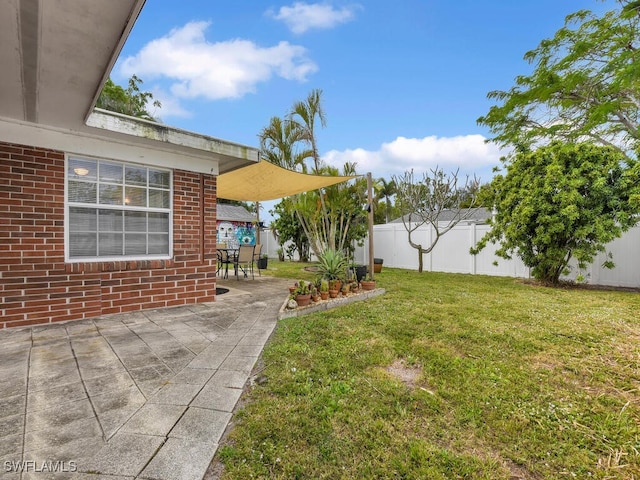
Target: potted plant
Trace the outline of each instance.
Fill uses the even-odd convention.
[[[341,289],[341,281],[336,279],[332,279],[334,280],[329,280],[329,293],[331,294],[332,290],[339,293]]]
[[[347,262],[346,258],[342,252],[331,249],[326,249],[319,257],[319,264],[317,268],[317,274],[319,278],[323,278],[330,281],[335,280],[341,280],[345,278],[347,267]]]
[[[350,283],[346,282],[342,284],[341,288],[341,292],[343,296],[347,296],[350,290]]]
[[[320,295],[322,300],[326,300],[329,296],[329,284],[328,280],[324,279],[323,278],[320,282],[320,286],[319,291],[320,289]]]
[[[263,254],[258,258],[257,263],[257,265],[258,269],[262,270],[263,269],[267,269],[268,260],[268,256],[267,254]]]
[[[308,306],[311,300],[311,283],[300,280],[297,287],[292,294],[292,296],[296,301],[299,307]]]
[[[313,286],[312,284],[310,294],[311,292],[311,298],[313,302],[316,302],[320,300],[320,296],[317,288],[314,284]]]
[[[375,281],[369,273],[361,282],[361,286],[364,291],[373,290],[375,289],[375,285],[376,285]]]

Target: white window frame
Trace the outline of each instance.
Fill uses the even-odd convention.
[[[174,185],[173,170],[152,165],[141,164],[85,155],[65,154],[64,197],[64,241],[65,263],[94,263],[114,261],[167,260],[173,258],[173,207]],[[168,254],[124,255],[70,257],[70,210],[73,207],[114,210],[124,212],[129,211],[150,213],[167,213],[169,220]],[[69,201],[69,163],[70,159],[85,160],[95,162],[117,163],[126,166],[156,170],[169,173],[169,208],[146,207],[100,204],[97,197],[95,204]],[[149,188],[148,184],[145,188],[148,196]],[[95,184],[99,186],[98,179]]]

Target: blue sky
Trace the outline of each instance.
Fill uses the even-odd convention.
[[[327,163],[340,166],[346,161],[357,161],[357,171],[388,179],[412,168],[419,174],[435,166],[477,175],[484,181],[490,180],[492,167],[499,164],[500,153],[494,145],[483,142],[490,133],[475,122],[492,104],[485,96],[490,90],[510,88],[516,75],[528,73],[531,69],[522,56],[561,27],[567,14],[584,8],[600,12],[616,8],[614,0],[436,0],[295,2],[171,0],[148,0],[112,72],[112,79],[123,86],[133,73],[144,80],[143,90],[152,92],[164,107],[155,113],[165,124],[258,148],[258,134],[272,116],[284,116],[296,100],[304,100],[313,88],[322,89],[327,126],[318,133],[319,151]]]

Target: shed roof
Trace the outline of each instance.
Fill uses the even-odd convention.
[[[217,208],[217,220],[227,221],[246,222],[256,222],[257,220],[256,216],[247,211],[244,207],[236,205],[217,203],[216,210]]]
[[[489,209],[482,207],[471,209],[470,208],[469,217],[462,221],[468,223],[474,222],[475,223],[485,223],[493,216]],[[456,214],[456,210],[443,210],[438,217],[438,222],[448,222],[454,219]],[[407,222],[409,215],[405,215],[390,221],[389,223],[402,223],[404,218]],[[414,215],[414,220],[420,218]]]

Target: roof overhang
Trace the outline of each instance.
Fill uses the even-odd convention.
[[[164,163],[205,173],[219,174],[259,161],[257,149],[143,120],[94,109],[95,102],[146,0],[3,0],[0,4],[0,120],[0,141],[58,149],[78,154],[100,155],[127,160]]]

